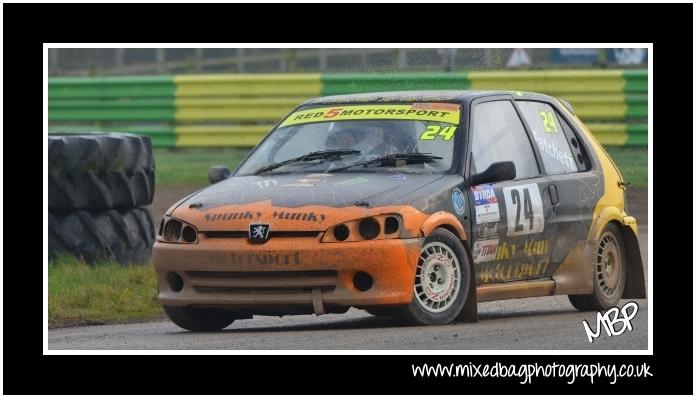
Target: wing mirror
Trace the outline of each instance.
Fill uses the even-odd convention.
[[[226,166],[222,165],[215,165],[210,167],[208,175],[209,182],[212,184],[219,182],[226,179],[231,175],[231,171]]]
[[[512,180],[516,177],[516,168],[514,162],[510,161],[500,162],[492,163],[487,169],[480,173],[471,176],[471,180],[470,184],[473,186],[488,183]]]

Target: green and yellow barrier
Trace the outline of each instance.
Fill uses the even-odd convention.
[[[304,100],[317,96],[380,91],[462,89],[488,90],[492,89],[541,92],[568,100],[578,115],[603,144],[620,145],[647,145],[647,70],[565,70],[561,71],[505,71],[449,73],[317,74],[240,74],[75,78],[49,78],[49,131],[118,131],[138,133],[152,137],[154,145],[160,147],[224,146],[253,146],[287,113]]]

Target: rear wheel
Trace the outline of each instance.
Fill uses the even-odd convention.
[[[178,326],[189,331],[219,331],[230,325],[235,319],[234,314],[228,311],[218,308],[201,308],[181,307],[163,306],[164,311],[170,320]]]
[[[438,228],[425,239],[417,265],[413,291],[413,302],[401,310],[401,317],[410,323],[425,325],[437,325],[451,323],[459,314],[463,308],[468,295],[471,276],[469,263],[464,247],[457,237],[448,230]]]
[[[625,285],[627,269],[625,246],[619,228],[614,224],[609,224],[600,236],[594,258],[594,276],[593,281],[594,293],[585,295],[569,295],[569,300],[574,307],[582,311],[600,311],[609,309],[617,305],[622,296]]]

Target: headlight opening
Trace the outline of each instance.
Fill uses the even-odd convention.
[[[197,243],[198,239],[198,230],[192,225],[173,218],[169,218],[165,216],[160,223],[160,227],[158,233],[158,237],[161,241],[171,243]]]
[[[352,242],[369,240],[390,239],[399,238],[402,227],[402,223],[401,216],[397,214],[385,214],[381,215],[373,216],[350,221],[335,225],[327,230],[322,241],[325,242]]]

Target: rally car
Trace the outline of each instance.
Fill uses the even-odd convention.
[[[580,310],[602,310],[613,306],[622,298],[645,298],[645,286],[635,218],[626,213],[624,192],[628,184],[603,148],[579,120],[568,103],[542,94],[499,91],[411,91],[332,96],[308,100],[282,119],[233,172],[223,166],[210,167],[209,178],[212,184],[174,204],[162,218],[152,254],[159,285],[159,300],[169,318],[180,327],[193,331],[220,330],[235,320],[268,315],[343,313],[352,307],[425,325],[477,320],[477,302],[551,295],[568,295],[571,303]]]

